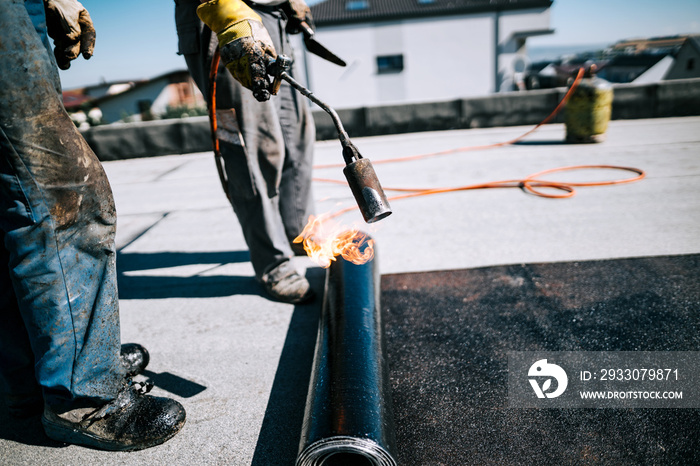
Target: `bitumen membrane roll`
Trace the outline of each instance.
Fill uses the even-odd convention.
[[[369,465],[384,466],[395,466],[395,435],[380,300],[379,277],[374,259],[362,265],[356,265],[339,258],[327,269],[325,292],[302,431],[299,454],[296,462],[297,466]]]

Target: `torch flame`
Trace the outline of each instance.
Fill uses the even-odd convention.
[[[374,241],[367,235],[361,232],[355,227],[348,228],[330,220],[328,216],[322,215],[318,217],[311,215],[308,222],[299,236],[294,239],[293,243],[302,243],[307,254],[315,263],[324,268],[328,268],[338,255],[355,264],[363,264],[374,258]]]

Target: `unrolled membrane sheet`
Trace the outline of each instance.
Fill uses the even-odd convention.
[[[394,452],[394,426],[380,302],[379,276],[374,259],[363,265],[356,265],[339,258],[327,270],[324,300],[302,430],[297,466],[368,465],[387,466],[396,464]]]

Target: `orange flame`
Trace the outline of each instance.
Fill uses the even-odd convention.
[[[293,243],[302,243],[307,254],[315,263],[324,268],[328,268],[338,255],[355,264],[363,264],[374,258],[374,241],[367,235],[361,232],[356,227],[348,228],[330,220],[327,214],[316,217],[311,215],[308,222],[299,236],[294,239]]]

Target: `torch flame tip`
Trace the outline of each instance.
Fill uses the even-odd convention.
[[[331,220],[327,214],[322,214],[318,217],[311,215],[306,225],[299,236],[292,241],[296,243],[302,243],[307,254],[315,263],[324,268],[328,268],[331,264],[339,256],[354,264],[362,264],[374,258],[374,241],[366,234],[361,232],[357,226],[347,227]]]

